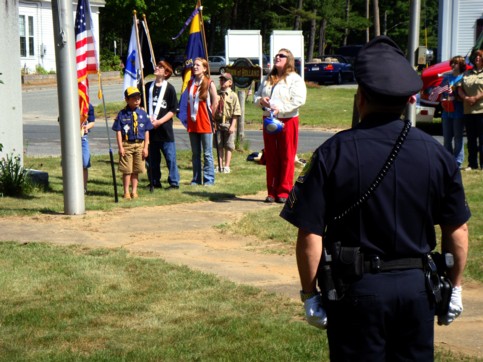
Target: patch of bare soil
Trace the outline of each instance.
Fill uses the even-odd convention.
[[[83,216],[43,215],[31,217],[5,217],[0,219],[0,241],[37,242],[47,242],[62,245],[77,244],[93,248],[123,248],[135,254],[153,257],[159,257],[173,264],[182,264],[201,271],[215,274],[232,281],[262,288],[298,300],[299,282],[294,255],[279,255],[264,253],[263,243],[255,237],[244,237],[218,232],[213,226],[228,222],[234,222],[250,211],[280,206],[263,204],[263,194],[220,202],[209,202],[117,210],[110,212],[89,212]],[[451,326],[435,326],[435,344],[473,358],[483,358],[482,342],[483,338],[483,292],[480,284],[467,282],[463,288],[464,312]]]

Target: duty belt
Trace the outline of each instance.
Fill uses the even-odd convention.
[[[385,260],[382,259],[378,256],[367,256],[364,262],[364,272],[369,273],[376,273],[395,270],[416,269],[423,269],[424,265],[422,257],[416,258],[405,258]]]

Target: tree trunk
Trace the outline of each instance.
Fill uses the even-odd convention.
[[[309,46],[307,55],[308,59],[313,59],[313,56],[315,44],[316,26],[316,15],[317,11],[315,8],[313,12],[314,13],[313,17],[311,20],[311,24],[309,36]]]
[[[369,20],[370,16],[370,0],[366,0],[366,19]],[[369,25],[366,29],[366,43],[369,42],[370,38],[370,29]]]
[[[326,32],[327,22],[326,18],[321,19],[321,23],[319,33],[319,47],[318,52],[320,57],[321,56],[325,55],[326,40],[325,36]]]
[[[347,41],[349,33],[349,29],[348,24],[349,26],[350,8],[350,0],[346,0],[346,26],[344,32],[343,44],[344,46],[347,45]]]
[[[294,30],[300,30],[301,26],[301,20],[300,13],[297,13],[295,17],[294,28]],[[299,11],[303,10],[303,0],[299,0],[298,9]]]
[[[378,0],[373,0],[374,12],[374,36],[379,36],[380,34],[380,28],[379,9],[379,4]]]

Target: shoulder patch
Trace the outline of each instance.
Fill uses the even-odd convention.
[[[310,159],[305,165],[303,169],[297,179],[296,182],[300,183],[304,183],[304,182],[306,178],[309,174],[312,168],[313,163],[315,154],[313,154]]]

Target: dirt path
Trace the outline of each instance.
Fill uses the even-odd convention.
[[[32,217],[5,217],[0,219],[0,241],[41,242],[49,242],[63,245],[78,244],[89,247],[122,248],[134,253],[159,257],[171,263],[187,265],[194,269],[215,274],[235,282],[252,285],[285,295],[298,300],[299,283],[294,255],[280,256],[261,252],[262,244],[257,238],[223,234],[215,229],[215,225],[240,219],[245,212],[280,206],[269,205],[262,203],[264,195],[260,195],[240,198],[223,202],[213,202],[115,210],[111,212],[89,212],[84,216],[43,215]],[[480,284],[466,283],[464,287],[464,314],[449,327],[436,327],[436,344],[473,357],[483,358],[483,292]],[[139,225],[140,214],[144,224]],[[131,221],[137,219],[136,226]]]

